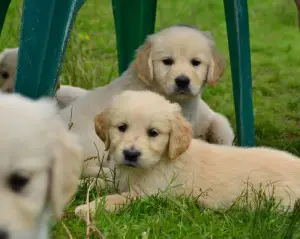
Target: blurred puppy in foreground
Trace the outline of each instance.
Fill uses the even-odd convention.
[[[64,208],[76,191],[82,167],[82,151],[81,147],[77,141],[77,137],[68,131],[57,114],[57,110],[55,106],[55,102],[49,99],[42,99],[35,101],[25,98],[17,94],[8,94],[0,93],[0,110],[1,114],[0,129],[1,134],[0,143],[0,239],[44,239],[49,238],[48,231],[48,224],[51,216],[58,220],[61,216]]]
[[[211,144],[198,139],[192,139],[192,126],[182,117],[180,106],[176,103],[171,103],[160,95],[147,91],[136,92],[132,91],[125,91],[114,98],[109,108],[94,118],[96,133],[105,144],[110,156],[109,162],[118,168],[118,189],[121,193],[106,196],[106,210],[113,210],[118,206],[123,205],[140,196],[146,196],[167,190],[178,195],[192,195],[196,197],[202,194],[198,199],[198,203],[206,207],[215,208],[223,208],[231,205],[242,193],[249,184],[256,189],[263,185],[267,190],[275,188],[274,195],[278,200],[282,200],[282,205],[289,208],[300,195],[300,162],[298,158],[286,152],[267,148],[241,148],[237,147]],[[76,214],[82,217],[87,211],[87,205],[82,205],[76,208]],[[90,204],[91,211],[95,211],[97,200]]]

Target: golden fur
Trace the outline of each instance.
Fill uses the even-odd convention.
[[[35,101],[25,98],[17,94],[6,94],[0,93],[0,104],[1,118],[0,129],[1,133],[0,144],[0,193],[1,197],[0,202],[0,230],[1,238],[19,239],[45,239],[49,237],[48,232],[49,219],[52,215],[58,220],[62,214],[63,209],[76,191],[82,167],[82,150],[77,140],[76,136],[69,132],[57,114],[55,103],[47,99],[42,99]]]
[[[275,196],[282,201],[282,205],[286,207],[293,204],[300,195],[300,162],[298,158],[286,152],[267,148],[247,148],[210,144],[199,139],[192,139],[192,132],[190,124],[181,116],[180,108],[177,103],[170,103],[161,96],[149,91],[140,92],[134,91],[126,91],[115,97],[108,109],[95,117],[95,126],[97,134],[106,144],[110,157],[110,163],[118,168],[118,177],[119,181],[118,188],[121,194],[110,195],[106,197],[106,210],[114,210],[119,205],[127,203],[127,199],[154,194],[172,187],[171,191],[177,194],[184,194],[197,196],[206,191],[208,195],[199,197],[198,202],[205,206],[215,208],[227,207],[242,193],[248,183],[257,189],[260,184],[270,187],[275,186]],[[87,205],[80,205],[75,211],[77,215],[82,216],[87,212]],[[134,159],[126,156],[125,150],[140,153]],[[90,204],[90,208],[94,212],[97,200]]]
[[[135,59],[126,71],[117,79],[105,86],[96,88],[84,96],[79,98],[67,107],[61,111],[61,115],[67,124],[72,123],[72,131],[80,135],[80,139],[84,149],[85,159],[95,157],[99,153],[101,158],[104,151],[104,146],[95,133],[93,122],[94,117],[108,106],[113,96],[118,94],[125,90],[150,90],[158,93],[164,96],[173,102],[178,102],[182,107],[184,117],[192,124],[193,130],[193,134],[195,138],[202,138],[212,143],[231,145],[234,138],[234,134],[227,118],[213,111],[200,97],[206,83],[213,85],[217,83],[224,72],[224,67],[222,57],[217,53],[213,42],[207,33],[191,27],[181,26],[174,26],[165,29],[148,37],[145,42],[137,51]],[[84,176],[94,176],[98,174],[99,168],[99,159],[90,162],[86,165]],[[175,81],[178,76],[184,76],[191,80],[187,90],[180,90],[176,85]]]

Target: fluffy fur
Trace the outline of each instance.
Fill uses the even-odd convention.
[[[88,90],[78,87],[67,85],[61,85],[59,89],[57,90],[56,94],[56,98],[61,109],[62,109],[68,106],[69,105],[74,101],[80,97],[85,96],[83,95],[87,94]]]
[[[8,48],[0,53],[0,91],[12,93],[14,91],[15,81],[15,76],[17,65],[18,52],[18,48]],[[62,86],[59,81],[56,88],[57,91],[56,96],[60,108],[64,108],[70,103],[79,97],[83,96],[87,91],[87,90],[78,87],[63,85]]]
[[[84,149],[85,158],[94,158],[98,153],[102,159],[103,146],[95,133],[93,123],[93,118],[107,107],[113,96],[125,90],[150,90],[159,93],[174,102],[178,102],[182,106],[184,116],[192,125],[195,138],[202,138],[212,143],[231,145],[234,139],[234,135],[227,118],[215,112],[200,98],[201,92],[206,84],[213,85],[219,81],[224,71],[224,66],[221,56],[217,53],[213,42],[207,33],[191,27],[183,26],[172,26],[148,37],[145,42],[137,51],[135,59],[126,72],[106,86],[97,88],[75,101],[62,111],[61,114],[66,123],[72,122],[72,130],[80,135],[80,139]],[[98,159],[94,161],[89,161],[85,171],[85,176],[94,176],[99,172]],[[185,84],[184,88],[181,84]]]
[[[105,197],[107,210],[114,210],[116,206],[126,204],[129,199],[134,199],[139,196],[145,196],[169,189],[172,193],[199,196],[203,191],[207,193],[199,197],[198,203],[211,208],[223,208],[229,206],[243,191],[247,187],[247,183],[257,189],[261,185],[271,191],[273,186],[275,187],[275,197],[282,201],[282,205],[286,207],[293,204],[300,195],[300,162],[298,158],[288,153],[268,148],[240,148],[232,146],[209,144],[199,139],[192,139],[192,129],[190,124],[182,117],[179,105],[175,103],[171,103],[153,92],[143,92],[127,91],[114,98],[110,107],[95,118],[95,126],[97,134],[105,143],[110,155],[111,164],[117,165],[119,182],[118,187],[121,194],[110,195]],[[76,208],[76,214],[82,216],[87,212],[87,205],[82,205]],[[91,211],[95,210],[97,200],[90,204]]]
[[[1,197],[0,210],[0,238],[19,239],[44,239],[49,238],[48,231],[48,225],[51,215],[58,219],[62,214],[64,207],[69,201],[77,189],[78,181],[81,172],[82,164],[82,149],[75,136],[67,130],[57,113],[55,103],[48,99],[43,99],[36,101],[25,98],[17,94],[8,94],[0,93],[0,104],[1,118],[0,129],[1,133],[0,142],[0,193]]]

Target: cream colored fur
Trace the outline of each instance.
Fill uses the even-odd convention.
[[[82,88],[69,85],[61,85],[59,89],[56,92],[56,98],[61,109],[65,108],[78,98],[83,96],[89,92],[88,90]]]
[[[64,207],[70,200],[77,189],[78,181],[81,173],[82,165],[82,150],[76,136],[69,132],[57,114],[57,110],[53,101],[49,99],[42,99],[35,101],[25,98],[17,94],[8,94],[0,93],[0,104],[1,118],[0,129],[1,133],[0,144],[0,214],[0,230],[1,238],[18,239],[44,239],[49,238],[48,227],[50,217],[57,219],[61,217]]]
[[[99,171],[99,165],[102,161],[104,149],[103,144],[99,139],[95,133],[93,123],[93,118],[107,107],[111,101],[112,97],[127,89],[140,91],[146,89],[159,93],[174,102],[178,102],[182,107],[184,117],[192,124],[194,138],[202,138],[213,143],[231,145],[234,138],[233,132],[227,118],[213,111],[200,97],[206,83],[210,85],[214,85],[218,82],[224,71],[224,67],[222,59],[216,52],[214,44],[207,33],[201,31],[190,27],[182,26],[172,26],[148,37],[144,44],[137,51],[135,59],[126,71],[117,79],[105,86],[94,89],[83,97],[80,97],[66,108],[61,111],[61,115],[67,124],[72,126],[72,131],[80,135],[80,139],[84,149],[85,159],[90,158],[94,158],[100,153],[100,160],[89,161],[85,168],[84,177],[97,175]],[[187,92],[179,92],[175,83],[175,79],[183,74],[190,79],[190,84]],[[169,66],[167,61],[172,58],[173,64]],[[200,64],[196,66],[192,64],[195,61]]]
[[[116,194],[105,197],[107,210],[115,210],[116,206],[126,204],[129,199],[154,194],[172,188],[172,193],[197,196],[206,191],[207,195],[199,197],[198,203],[211,208],[226,208],[244,191],[248,184],[257,189],[260,185],[265,186],[271,191],[273,186],[275,187],[275,196],[278,200],[282,200],[282,205],[286,208],[293,205],[295,201],[300,195],[300,162],[298,158],[286,152],[268,148],[241,148],[230,146],[210,144],[199,139],[192,139],[192,130],[190,125],[181,115],[179,104],[169,102],[159,95],[149,91],[140,92],[126,91],[114,98],[110,107],[95,118],[95,126],[97,134],[105,143],[110,155],[110,163],[118,168],[119,188],[121,194]],[[123,150],[132,150],[140,152],[139,156],[133,160],[126,157]],[[87,212],[87,205],[80,205],[75,211],[78,216],[84,216]],[[94,213],[98,199],[89,204]]]

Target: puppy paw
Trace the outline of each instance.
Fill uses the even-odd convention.
[[[125,204],[125,201],[123,196],[116,194],[114,195],[109,195],[102,198],[106,201],[105,206],[105,210],[110,212],[114,212],[115,211],[123,205]]]
[[[85,219],[88,213],[88,207],[85,203],[84,205],[81,205],[75,208],[75,215],[78,217]],[[90,211],[91,213],[91,210]]]
[[[75,209],[75,215],[78,217],[85,219],[88,214],[89,211],[91,213],[89,214],[93,217],[95,213],[96,209],[96,200],[91,202],[90,201],[89,205],[87,204],[83,204],[79,206],[78,205]]]

